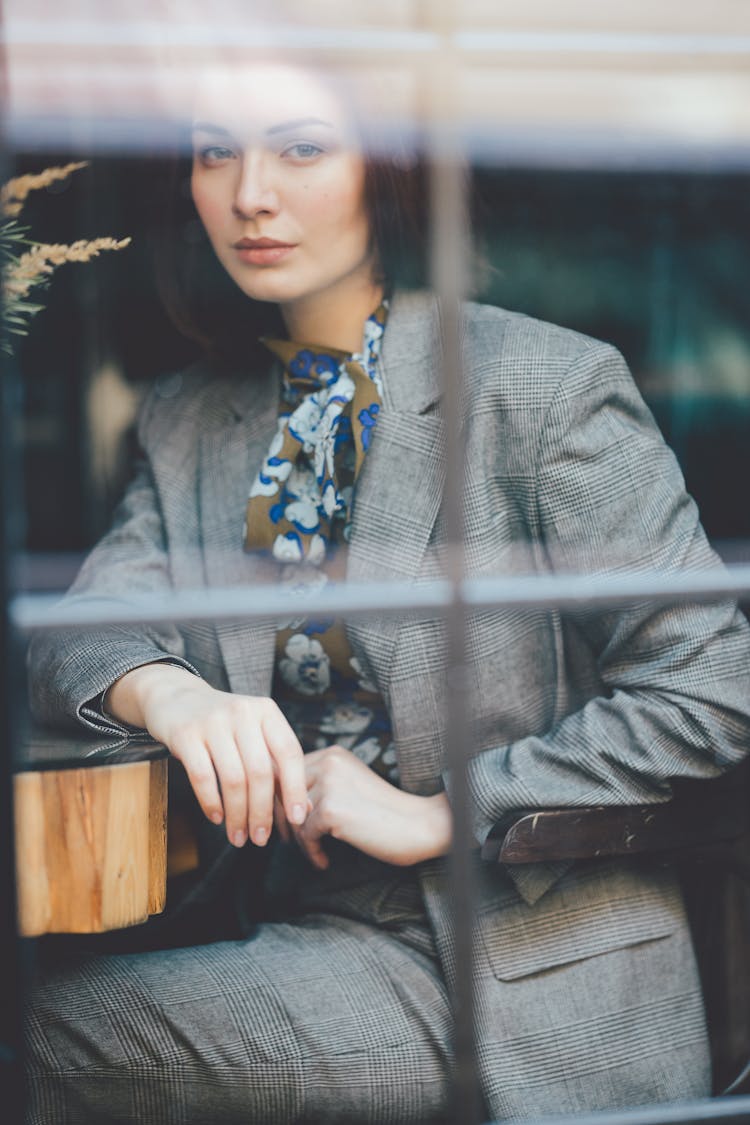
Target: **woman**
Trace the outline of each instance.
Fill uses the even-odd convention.
[[[125,629],[38,639],[31,650],[32,691],[38,715],[53,722],[72,717],[100,730],[146,729],[180,760],[213,833],[214,857],[190,900],[204,927],[227,896],[262,919],[243,935],[198,946],[187,923],[180,948],[117,956],[80,955],[42,976],[27,1020],[33,1122],[420,1121],[446,1108],[451,1026],[447,995],[453,953],[441,858],[450,848],[451,814],[445,786],[440,623],[432,621],[302,622]],[[254,360],[237,379],[204,366],[157,386],[140,413],[141,466],[107,535],[82,569],[71,597],[277,581],[308,583],[336,577],[419,580],[440,573],[441,436],[437,314],[431,297],[391,288],[371,169],[354,142],[350,117],[330,87],[308,72],[267,64],[199,89],[194,124],[193,201],[216,257],[246,302],[248,335],[234,338]],[[504,870],[478,862],[478,1063],[489,1116],[520,1117],[706,1095],[709,1070],[699,986],[679,894],[669,871],[644,872],[619,862]],[[733,605],[663,609],[641,606],[572,615],[502,611],[474,615],[468,628],[474,746],[470,774],[478,842],[511,809],[663,800],[673,775],[712,776],[741,757],[749,733],[748,632]],[[617,353],[596,341],[493,308],[465,307],[466,558],[475,574],[623,567],[667,571],[715,564],[677,470]],[[278,362],[258,360],[252,317],[277,310],[284,328],[263,346]],[[270,856],[263,903],[241,860],[259,849]]]

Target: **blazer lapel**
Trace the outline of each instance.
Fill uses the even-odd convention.
[[[274,366],[265,374],[246,379],[234,386],[229,399],[230,417],[224,417],[220,426],[204,433],[201,440],[199,472],[200,486],[200,514],[206,582],[211,587],[253,586],[272,582],[276,572],[268,561],[243,550],[243,523],[249,488],[272,438],[277,415],[279,388],[278,368]],[[232,692],[268,696],[271,685],[275,626],[273,622],[237,622],[218,622],[215,627]]]
[[[356,490],[347,578],[353,583],[388,580],[415,581],[419,576],[438,577],[438,563],[431,564],[426,553],[441,506],[444,483],[444,423],[435,408],[440,396],[439,321],[436,301],[429,294],[396,294],[392,303],[380,361],[384,387],[383,406]],[[202,436],[200,456],[200,511],[207,585],[224,587],[266,584],[278,577],[269,562],[242,550],[243,519],[249,487],[273,436],[278,409],[279,369],[276,365],[266,375],[237,382],[229,400],[231,415]],[[248,624],[240,621],[219,623],[215,626],[232,692],[268,695],[271,684],[275,627],[272,621]],[[401,624],[399,619],[373,616],[346,627],[353,650],[388,700],[396,635]]]
[[[444,422],[434,410],[440,394],[439,323],[435,299],[425,294],[396,294],[390,310],[381,359],[384,394],[383,405],[356,489],[347,575],[349,582],[393,580],[414,581],[421,572],[438,577],[437,564],[425,567],[425,555],[441,507],[444,483]],[[388,700],[395,640],[401,621],[375,615],[346,628],[354,653],[373,677]]]

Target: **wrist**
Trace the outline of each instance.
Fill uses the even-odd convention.
[[[421,858],[425,860],[437,858],[448,854],[451,848],[453,833],[453,820],[449,801],[444,791],[429,797],[418,798],[423,802],[423,821],[425,829],[425,853]]]
[[[113,683],[106,693],[107,710],[110,715],[130,725],[138,727],[149,727],[148,715],[160,696],[166,691],[171,692],[185,685],[187,676],[194,681],[198,678],[183,667],[165,662],[155,662],[140,666],[126,673]]]

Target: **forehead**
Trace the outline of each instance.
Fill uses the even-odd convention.
[[[253,136],[288,122],[317,119],[332,125],[339,134],[347,135],[353,132],[351,117],[345,108],[343,93],[335,89],[333,82],[312,71],[283,64],[251,63],[240,68],[221,67],[202,72],[197,82],[193,102],[193,121],[209,121],[239,136]]]

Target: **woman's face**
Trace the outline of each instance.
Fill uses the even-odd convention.
[[[364,203],[364,159],[356,147],[347,114],[332,91],[310,73],[277,64],[258,64],[239,76],[217,74],[205,79],[197,93],[193,127],[192,196],[217,258],[248,297],[288,305],[339,289],[354,280],[370,280],[372,273],[369,222]]]

